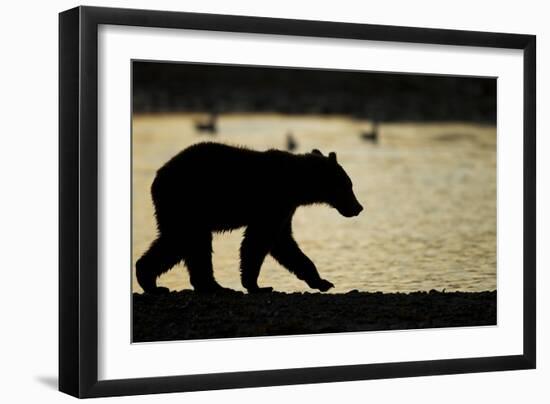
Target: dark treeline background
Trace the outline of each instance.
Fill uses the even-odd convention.
[[[215,113],[238,112],[275,112],[291,114],[345,114],[356,118],[374,119],[382,121],[465,121],[496,124],[496,79],[488,78],[454,77],[428,75],[375,73],[348,71],[323,70],[175,63],[133,62],[133,112],[200,112]]]

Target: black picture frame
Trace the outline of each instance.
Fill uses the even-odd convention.
[[[59,171],[59,390],[80,398],[298,384],[480,372],[536,368],[536,225],[535,221],[536,165],[535,157],[536,85],[536,36],[528,35],[403,27],[316,21],[142,10],[87,7],[77,7],[59,14]],[[98,126],[98,28],[100,24],[201,30],[400,42],[516,49],[523,50],[524,69],[523,112],[524,169],[523,220],[523,353],[519,355],[473,358],[256,371],[228,373],[202,374],[98,381]]]

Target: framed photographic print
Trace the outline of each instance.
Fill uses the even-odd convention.
[[[60,13],[60,262],[59,389],[78,398],[522,369],[535,368],[535,36],[526,35],[158,11],[80,7]]]

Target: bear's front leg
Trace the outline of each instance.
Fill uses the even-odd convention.
[[[324,292],[335,286],[330,282],[321,278],[314,263],[302,252],[292,235],[291,223],[289,220],[283,229],[279,234],[272,247],[270,253],[279,263],[293,273],[300,279],[306,282],[310,288],[317,289]]]
[[[240,253],[241,259],[241,281],[243,286],[249,293],[270,292],[274,289],[270,287],[259,287],[257,282],[262,264],[271,247],[273,230],[272,226],[256,224],[254,225],[249,225],[245,232],[243,241],[241,245]]]

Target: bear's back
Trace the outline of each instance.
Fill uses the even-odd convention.
[[[242,179],[251,176],[261,175],[267,179],[272,171],[280,173],[281,168],[287,167],[297,156],[283,151],[275,150],[259,151],[213,142],[203,142],[188,147],[175,156],[159,169],[157,175],[178,175],[181,179],[181,175],[185,174],[192,178],[199,179],[210,179],[211,174],[220,177],[231,176],[235,180],[234,175],[240,175]]]
[[[186,168],[197,169],[201,168],[205,170],[222,166],[226,169],[236,168],[241,165],[250,165],[258,158],[261,152],[255,151],[249,149],[211,142],[203,142],[191,146],[183,150],[166,163],[158,172],[174,170],[181,170]]]
[[[292,169],[293,161],[299,157],[286,152],[277,150],[259,151],[212,142],[204,142],[188,147],[170,160],[158,170],[152,189],[154,199],[173,196],[176,190],[183,188],[193,193],[202,195],[202,197],[212,196],[229,198],[233,195],[237,194],[244,198],[251,194],[258,195],[266,195],[273,192],[279,192],[281,186],[280,182],[284,180]]]
[[[151,190],[160,227],[171,226],[171,222],[177,221],[184,217],[187,222],[191,220],[206,223],[212,230],[234,228],[245,225],[253,218],[268,215],[274,206],[287,205],[291,203],[287,194],[289,190],[288,175],[293,166],[292,162],[300,158],[289,153],[276,150],[258,151],[216,143],[209,142],[194,145],[184,150],[169,161],[158,171]]]

